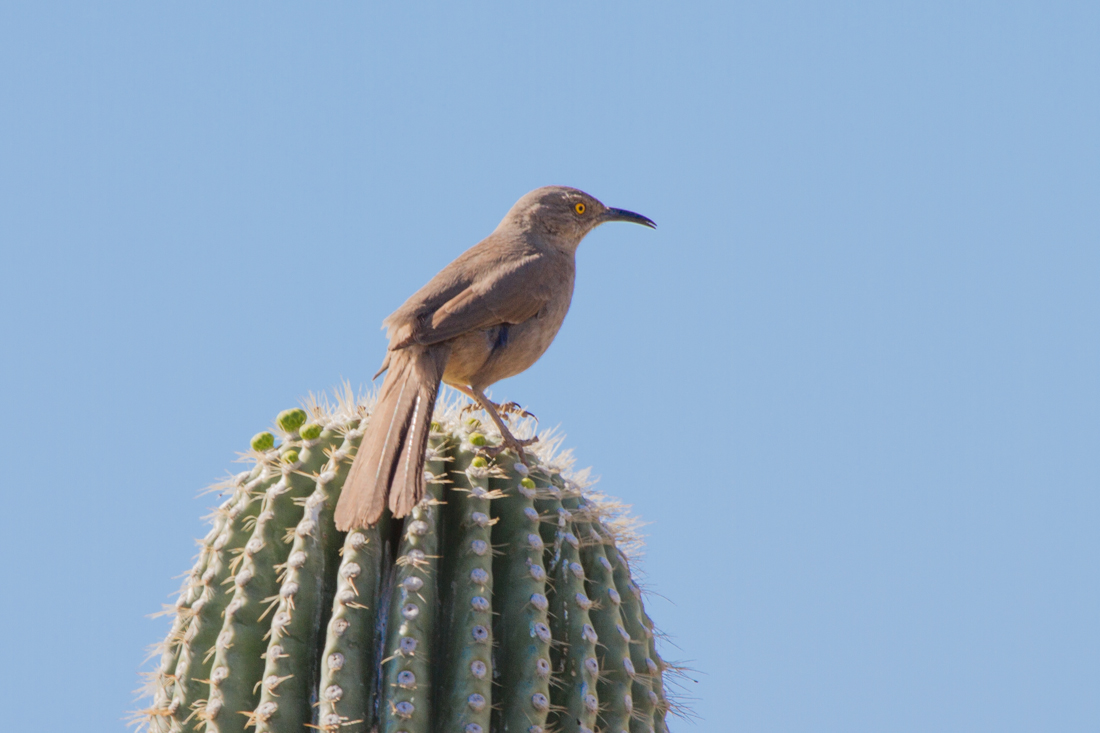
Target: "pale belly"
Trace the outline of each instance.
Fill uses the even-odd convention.
[[[450,342],[451,352],[443,378],[445,383],[482,389],[500,380],[524,371],[538,360],[550,345],[559,330],[568,309],[568,300],[562,306],[554,307],[552,303],[538,316],[522,323],[473,332],[456,338]]]

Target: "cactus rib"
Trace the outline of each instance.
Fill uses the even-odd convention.
[[[272,625],[266,650],[259,704],[253,712],[257,733],[272,733],[285,730],[300,730],[312,720],[310,701],[317,684],[319,641],[314,631],[319,628],[333,594],[334,576],[329,558],[336,553],[339,543],[332,518],[336,500],[350,467],[350,455],[358,445],[361,434],[359,430],[347,429],[339,448],[333,452],[315,479],[315,490],[305,500],[304,513],[295,530],[279,592],[275,616],[285,622]],[[318,424],[302,428],[301,435],[307,441],[319,441],[324,432]]]
[[[505,696],[499,714],[501,731],[523,733],[532,730],[541,731],[545,726],[550,704],[550,647],[551,635],[548,616],[547,575],[544,564],[545,546],[540,529],[540,516],[534,505],[536,491],[523,485],[522,477],[497,467],[502,476],[490,476],[490,487],[504,495],[492,503],[493,517],[498,520],[493,529],[493,544],[509,549],[494,560],[494,574],[500,610],[497,622],[500,641],[500,674],[511,686],[512,693]]]
[[[432,437],[426,471],[433,475],[424,497],[406,518],[394,576],[388,624],[389,634],[382,663],[381,732],[429,733],[432,718],[432,660],[437,603],[438,562],[441,529],[443,484],[434,477],[444,471],[444,457],[440,449],[442,437]]]
[[[447,492],[444,533],[451,551],[442,558],[440,592],[443,602],[439,646],[442,663],[441,683],[436,693],[436,707],[441,730],[472,731],[489,731],[492,698],[493,662],[492,606],[494,598],[494,580],[492,562],[491,525],[486,461],[477,457],[469,444],[455,447],[449,474],[452,483]]]
[[[286,443],[280,452],[280,478],[265,491],[252,535],[245,546],[240,568],[233,578],[235,586],[232,599],[225,609],[224,623],[216,641],[214,660],[210,675],[210,690],[204,714],[208,733],[244,733],[246,726],[262,720],[267,710],[257,711],[259,687],[264,669],[265,638],[269,631],[261,622],[270,615],[270,633],[281,633],[281,628],[291,622],[291,614],[273,610],[279,598],[278,567],[287,560],[289,549],[283,535],[286,528],[293,526],[296,534],[307,534],[314,530],[310,518],[302,519],[303,510],[295,500],[304,498],[313,486],[312,477],[328,461],[324,450],[331,447],[340,436],[336,430],[327,430],[318,440],[299,443],[300,451]],[[279,420],[281,426],[293,425],[294,430],[301,425],[296,414],[286,417],[283,413]]]

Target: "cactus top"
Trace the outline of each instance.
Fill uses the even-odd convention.
[[[542,436],[527,467],[507,452],[494,456],[485,453],[500,437],[445,403],[435,412],[426,464],[427,494],[408,517],[345,533],[336,531],[332,513],[370,412],[369,405],[348,398],[347,391],[339,402],[280,412],[275,431],[261,433],[251,440],[253,467],[222,485],[231,493],[216,513],[196,564],[183,583],[172,626],[149,680],[150,706],[139,715],[149,731],[203,731],[210,733],[323,730],[332,733],[423,733],[448,729],[467,733],[567,731],[571,733],[666,731],[665,716],[676,709],[665,689],[665,677],[674,670],[657,655],[653,625],[645,613],[628,558],[638,541],[620,507],[585,491],[585,472],[574,472],[558,437]]]

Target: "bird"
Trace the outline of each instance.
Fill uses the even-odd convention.
[[[574,289],[576,249],[584,237],[602,223],[621,221],[657,228],[652,220],[635,212],[609,207],[577,188],[547,185],[527,193],[513,205],[493,232],[449,264],[382,322],[389,342],[384,360],[376,376],[387,373],[335,509],[335,523],[340,532],[375,525],[388,507],[395,519],[407,515],[425,493],[424,463],[434,406],[441,381],[472,398],[488,415],[501,433],[502,448],[513,448],[524,461],[523,449],[538,439],[517,440],[502,420],[499,407],[485,396],[486,387],[524,371],[541,357],[557,334],[568,311]]]

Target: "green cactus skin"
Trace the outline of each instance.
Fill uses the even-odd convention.
[[[648,656],[654,663],[650,667],[649,671],[651,675],[651,688],[657,698],[653,722],[656,733],[669,733],[666,718],[671,709],[671,704],[666,694],[664,684],[664,676],[667,666],[658,654],[656,648],[656,642],[653,622],[643,609],[641,615],[645,626],[648,631]]]
[[[376,631],[378,614],[379,584],[387,547],[379,527],[389,529],[389,522],[376,526],[349,532],[344,542],[332,615],[326,629],[325,645],[321,663],[319,729],[328,732],[363,733],[372,729],[374,722],[373,701],[377,686]]]
[[[254,714],[257,733],[291,729],[302,730],[313,719],[309,701],[312,690],[316,689],[318,672],[316,665],[320,640],[314,632],[320,625],[323,612],[331,602],[335,584],[335,563],[330,559],[340,545],[332,518],[336,502],[351,465],[351,457],[361,438],[361,431],[350,430],[345,433],[343,442],[316,477],[316,489],[305,500],[303,517],[297,524],[280,589],[275,618],[285,619],[285,623],[272,624],[266,653],[260,699]],[[325,434],[320,425],[312,424],[299,431],[303,439],[319,441]]]
[[[494,583],[490,507],[488,495],[488,468],[471,465],[476,455],[470,449],[456,449],[450,475],[454,487],[448,492],[445,520],[445,535],[452,550],[444,555],[441,582],[444,611],[442,641],[444,663],[441,683],[437,695],[440,725],[438,730],[471,731],[489,731],[494,672],[493,661],[492,609]]]
[[[175,616],[171,630],[161,649],[161,659],[156,675],[157,690],[167,706],[173,695],[175,686],[174,674],[180,655],[180,648],[187,626],[192,608],[202,591],[201,577],[209,563],[213,543],[224,527],[226,520],[224,511],[217,511],[214,518],[214,525],[203,542],[195,564],[181,585],[175,608]],[[232,499],[228,499],[222,508],[232,504]]]
[[[242,733],[253,726],[258,733],[430,733],[456,731],[463,733],[668,733],[665,718],[671,707],[662,682],[667,665],[657,655],[653,626],[615,534],[604,521],[603,509],[562,476],[549,448],[528,453],[528,469],[508,452],[492,458],[499,437],[453,411],[439,411],[432,427],[426,471],[431,474],[427,496],[406,519],[395,520],[387,513],[376,527],[338,533],[331,517],[363,431],[358,423],[364,409],[345,405],[339,413],[284,411],[277,421],[282,444],[263,438],[250,454],[257,466],[231,481],[233,493],[217,511],[193,568],[182,585],[171,629],[151,678],[152,707],[146,711],[146,729],[160,733]]]
[[[653,733],[659,698],[652,688],[656,663],[649,656],[648,638],[653,636],[652,630],[646,626],[641,602],[642,592],[630,575],[628,562],[615,545],[613,537],[602,527],[598,531],[604,538],[606,554],[612,566],[616,590],[621,600],[620,611],[624,625],[632,640],[630,644],[630,656],[635,672],[632,693],[634,712],[631,722],[631,733]]]
[[[183,581],[174,611],[175,617],[169,634],[161,648],[160,663],[153,679],[154,709],[162,712],[151,721],[155,730],[168,732],[174,727],[172,718],[177,706],[172,703],[177,687],[175,675],[195,603],[202,595],[204,587],[202,577],[216,552],[214,545],[227,523],[229,510],[235,503],[248,494],[245,484],[259,475],[261,470],[258,465],[253,471],[240,474],[233,479],[234,494],[223,503],[212,517],[212,527],[202,542],[196,563]]]
[[[246,481],[219,510],[221,531],[212,543],[208,564],[201,576],[198,596],[189,609],[187,627],[180,644],[179,659],[175,670],[176,688],[170,708],[171,717],[170,730],[181,731],[194,721],[200,721],[206,703],[214,643],[222,624],[222,615],[231,597],[225,583],[233,576],[234,559],[249,539],[248,528],[258,513],[262,492],[277,481],[279,474],[275,467],[273,457],[264,455]]]
[[[543,480],[537,483],[526,466],[521,468],[517,465],[517,472],[527,474],[520,482],[520,486],[528,490],[535,490],[535,507],[541,519],[540,526],[541,537],[547,549],[544,564],[548,577],[546,594],[549,605],[548,613],[553,640],[550,650],[551,674],[551,711],[548,718],[548,727],[555,730],[559,727],[555,722],[562,700],[562,686],[559,679],[563,670],[562,656],[564,639],[562,622],[565,610],[559,575],[561,569],[562,549],[567,529],[566,518],[569,512],[563,512],[560,489]],[[535,477],[543,478],[540,471]]]
[[[298,461],[280,462],[282,477],[265,492],[253,532],[244,549],[244,559],[233,580],[236,586],[232,599],[226,607],[223,626],[217,638],[214,660],[210,674],[210,690],[204,716],[207,721],[207,733],[244,733],[246,726],[262,718],[266,710],[254,713],[260,700],[258,686],[264,670],[267,634],[290,622],[289,616],[273,610],[280,596],[277,566],[287,561],[290,549],[284,539],[285,529],[293,525],[296,535],[314,531],[296,501],[309,494],[315,483],[311,477],[328,462],[324,449],[332,447],[340,435],[334,430],[328,430],[317,440],[301,444],[301,451],[286,446],[280,451],[283,457],[297,453]],[[300,416],[292,411],[279,415],[280,427],[292,425],[295,429],[305,422],[305,413],[299,409]]]
[[[620,611],[620,597],[614,583],[613,567],[607,558],[602,536],[593,528],[597,521],[592,512],[586,511],[587,505],[581,505],[578,510],[585,520],[576,522],[583,566],[587,578],[588,596],[594,604],[590,614],[598,641],[599,681],[597,686],[601,708],[602,729],[612,733],[630,733],[630,723],[634,708],[632,689],[635,672],[630,655],[631,636],[624,626]]]
[[[382,733],[429,733],[432,720],[432,657],[437,609],[438,565],[441,535],[443,483],[434,481],[428,484],[425,498],[415,507],[403,525],[403,535],[397,559],[388,620],[388,636],[382,664],[381,729]],[[432,438],[425,470],[434,476],[445,474],[444,458],[440,450],[442,438]]]
[[[548,616],[547,575],[544,563],[545,545],[540,532],[540,516],[534,505],[536,490],[522,486],[519,476],[512,473],[506,478],[490,478],[490,489],[505,494],[491,504],[496,522],[493,528],[493,544],[511,549],[496,558],[494,564],[495,590],[501,610],[497,620],[499,640],[500,677],[511,685],[511,693],[504,698],[496,729],[506,733],[525,733],[531,729],[544,730],[550,703],[550,647],[551,635]]]
[[[555,721],[558,730],[568,733],[588,733],[595,730],[599,703],[598,687],[599,667],[596,650],[596,637],[589,612],[593,605],[587,594],[586,577],[580,552],[580,544],[573,518],[579,502],[578,496],[566,496],[559,503],[556,513],[558,518],[555,545],[560,547],[560,559],[552,566],[555,592],[552,598],[552,606],[555,610],[552,629],[563,651],[554,668],[561,682],[552,701],[562,711]]]

